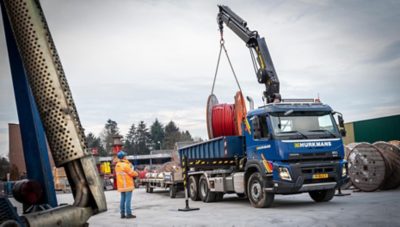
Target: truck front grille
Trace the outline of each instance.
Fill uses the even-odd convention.
[[[322,152],[324,153],[319,152],[315,152],[313,153],[306,153],[294,155],[289,155],[289,161],[292,162],[297,161],[307,161],[324,160],[335,160],[340,159],[340,157],[332,155],[332,152]]]
[[[308,174],[325,173],[331,173],[335,171],[334,167],[330,166],[325,166],[320,167],[302,167],[301,169],[303,174]]]

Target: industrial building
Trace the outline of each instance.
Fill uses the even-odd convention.
[[[397,115],[395,115],[370,119],[351,122],[345,124],[345,128],[347,133],[346,137],[344,137],[344,143],[349,144],[355,142],[366,142],[373,143],[377,141],[383,141],[400,140],[400,114]]]

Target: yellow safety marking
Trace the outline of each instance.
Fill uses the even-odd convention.
[[[202,161],[201,164],[205,164],[205,161]]]
[[[259,53],[259,48],[256,48],[257,55],[260,63],[260,67],[263,69],[265,69],[265,64],[262,57],[260,51]]]
[[[246,132],[247,130],[250,134],[251,127],[246,117],[244,122],[246,127]]]
[[[270,164],[266,159],[264,156],[265,155],[261,153],[261,157],[263,161],[264,166],[269,174],[270,173],[274,170],[271,169]]]

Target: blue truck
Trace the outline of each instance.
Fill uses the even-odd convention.
[[[248,127],[245,123],[241,124],[244,132],[242,136],[226,136],[184,147],[179,150],[181,158],[187,158],[189,195],[192,200],[201,200],[205,202],[214,202],[222,199],[225,193],[235,193],[240,197],[247,196],[252,206],[258,208],[269,207],[273,202],[275,194],[293,194],[307,192],[314,201],[319,202],[330,201],[333,197],[336,189],[348,181],[347,164],[344,158],[344,148],[341,136],[342,131],[338,127],[333,115],[337,115],[340,127],[343,127],[343,120],[341,114],[333,111],[329,106],[319,102],[303,103],[288,103],[283,102],[268,104],[258,109],[249,111],[247,115]]]
[[[218,102],[212,91],[208,100],[207,113],[207,123],[210,140],[178,149],[187,170],[187,183],[189,194],[192,200],[201,200],[205,202],[210,202],[221,200],[225,193],[235,193],[240,197],[247,197],[252,205],[257,208],[269,207],[273,202],[275,194],[293,194],[307,192],[314,201],[319,202],[329,201],[334,197],[335,189],[348,182],[347,164],[344,158],[344,148],[342,138],[345,134],[344,123],[342,115],[317,99],[304,100],[282,100],[279,90],[280,83],[264,38],[259,36],[258,32],[249,29],[246,22],[228,7],[220,5],[217,19],[221,36],[221,49],[224,48],[223,29],[224,24],[245,42],[250,51],[258,82],[265,85],[264,98],[266,105],[257,109],[253,108],[254,104],[249,97],[250,111],[235,120],[238,125],[237,136],[222,136],[214,139],[210,121],[213,117],[212,106]],[[336,114],[339,126],[334,119]]]

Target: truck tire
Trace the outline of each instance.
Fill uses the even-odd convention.
[[[177,191],[177,187],[174,185],[170,185],[169,190],[170,198],[176,198]]]
[[[274,194],[272,193],[267,193],[263,188],[263,180],[261,174],[258,172],[254,172],[250,177],[248,181],[247,187],[248,197],[250,202],[253,207],[258,208],[265,208],[270,207],[274,200]]]
[[[199,180],[199,187],[198,192],[199,190],[199,196],[202,201],[206,203],[213,202],[215,202],[216,198],[216,194],[215,192],[211,192],[208,186],[206,178],[204,175],[202,175]]]
[[[146,192],[149,193],[153,193],[153,188],[151,187],[149,183],[147,183],[146,186]]]
[[[215,201],[222,201],[223,199],[224,193],[222,192],[217,192],[215,197]]]
[[[196,176],[190,176],[189,179],[189,195],[192,201],[197,201],[199,200],[198,189],[198,181]],[[186,190],[185,188],[184,190]]]
[[[333,198],[335,193],[335,189],[328,189],[328,190],[310,191],[309,194],[312,199],[316,202],[325,202],[329,201]]]

